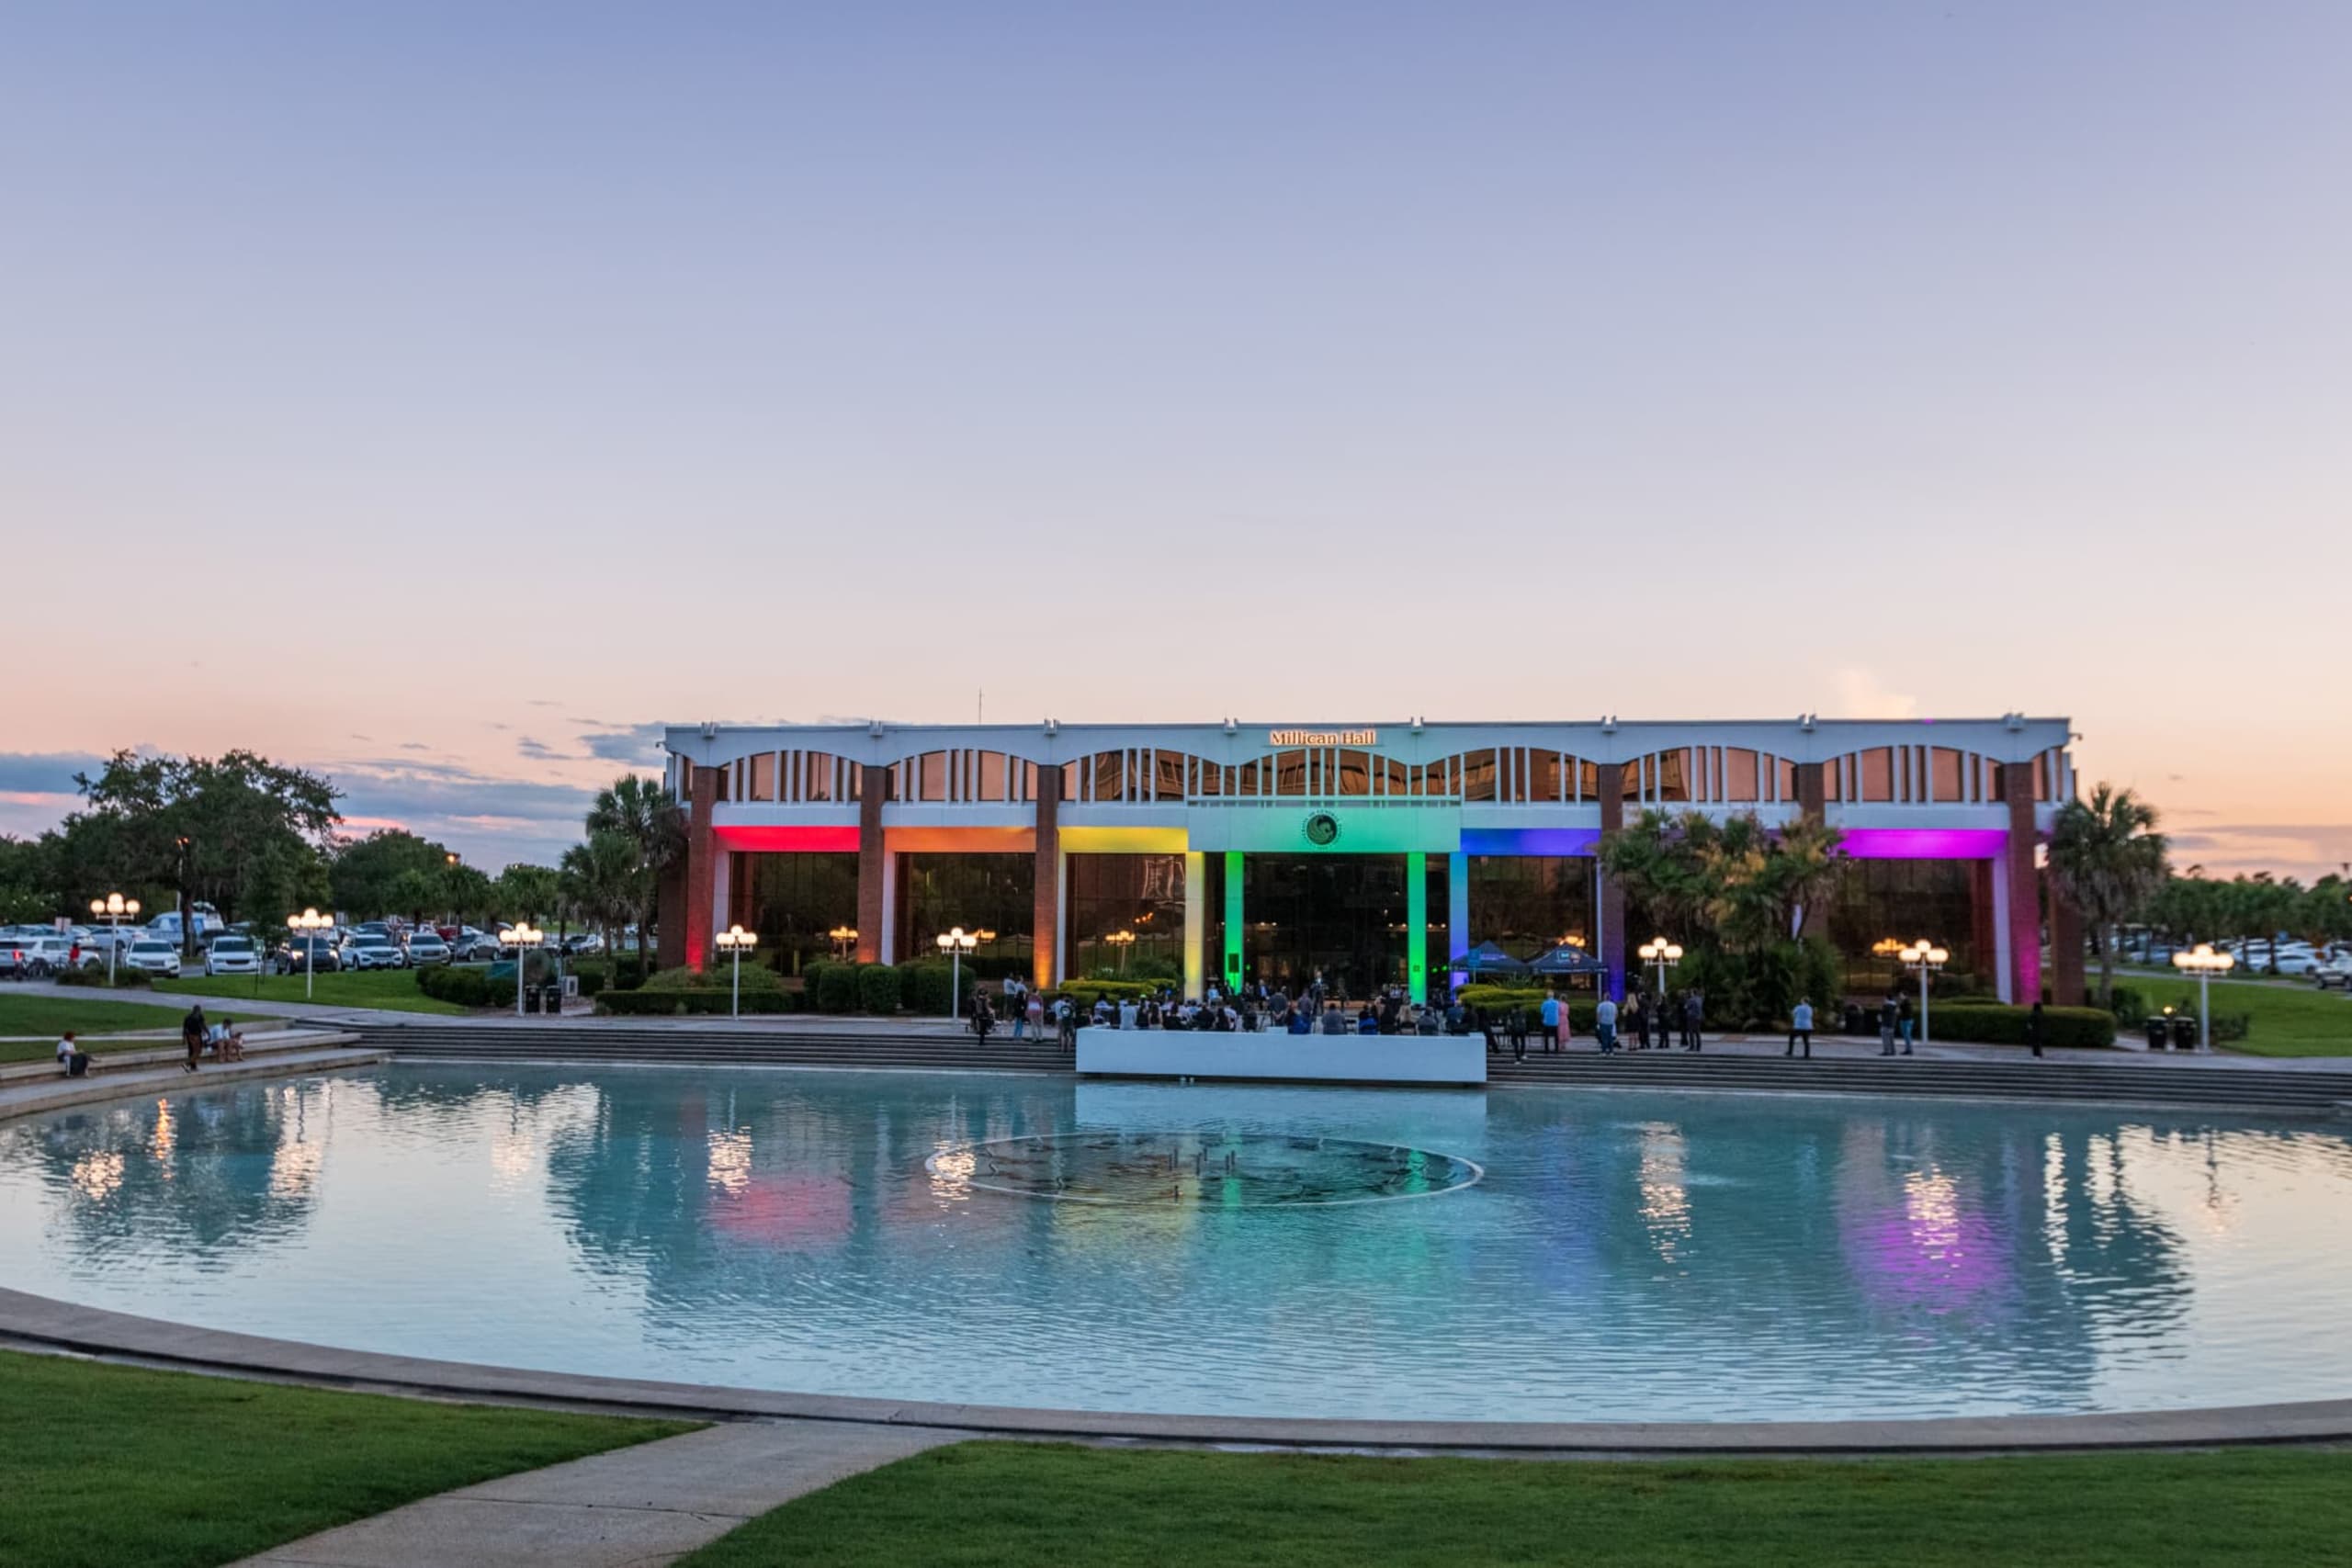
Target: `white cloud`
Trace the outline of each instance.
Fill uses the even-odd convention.
[[[1917,716],[1918,704],[1917,697],[1892,690],[1871,671],[1856,667],[1843,667],[1835,671],[1833,681],[1834,699],[1826,716],[1858,718],[1904,719]]]

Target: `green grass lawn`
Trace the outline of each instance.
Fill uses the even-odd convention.
[[[0,1041],[0,1063],[50,1058],[57,1035],[70,1029],[79,1035],[94,1035],[107,1031],[175,1030],[188,1003],[176,998],[164,997],[144,1000],[96,999],[76,995],[15,995],[0,991],[0,1036],[32,1036],[28,1041]],[[162,1041],[87,1041],[95,1052],[148,1048],[174,1043],[176,1036]],[[227,1021],[250,1024],[261,1021],[234,1013],[220,1015]]]
[[[440,1404],[104,1365],[62,1358],[0,1352],[0,1563],[56,1568],[164,1568],[219,1564],[441,1491],[691,1429],[686,1424]]]
[[[414,970],[375,970],[320,974],[309,999],[322,1005],[380,1009],[424,1013],[464,1014],[469,1009],[424,996],[417,987]],[[178,980],[158,982],[157,991],[238,998],[300,1002],[305,1000],[304,976],[188,976]]]
[[[1215,1563],[1219,1568],[1462,1568],[1534,1563],[1817,1568],[1825,1564],[1953,1568],[2030,1562],[2039,1568],[2143,1568],[2151,1563],[2301,1564],[2346,1561],[2352,1543],[2352,1452],[2278,1450],[1956,1460],[1613,1462],[1416,1459],[1099,1450],[1063,1445],[975,1443],[930,1451],[796,1500],[684,1560],[683,1568],[970,1568],[1076,1563],[1112,1568]]]
[[[2306,981],[2217,981],[2211,985],[2214,1014],[2245,1013],[2252,1017],[2252,1035],[2226,1049],[2267,1056],[2352,1055],[2352,1001],[2341,991],[2321,991]],[[2154,1009],[2168,1004],[2193,1013],[2198,1004],[2198,986],[2169,972],[2118,970],[2116,983],[2135,988]]]

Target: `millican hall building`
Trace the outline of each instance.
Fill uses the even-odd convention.
[[[936,936],[956,927],[983,935],[973,959],[987,975],[1020,974],[1044,985],[1100,971],[1180,976],[1189,995],[1214,978],[1299,981],[1319,972],[1354,995],[1401,983],[1419,1000],[1453,958],[1488,940],[1521,957],[1569,939],[1603,957],[1608,988],[1621,995],[1629,959],[1648,931],[1594,858],[1600,836],[1648,808],[1829,822],[1854,863],[1832,905],[1806,915],[1847,956],[1856,987],[1891,978],[1883,940],[1929,938],[2008,1001],[2042,992],[2040,846],[2073,785],[2067,719],[2012,716],[1983,720],[1331,724],[677,727],[667,729],[668,786],[688,814],[688,852],[665,888],[660,937],[664,965],[710,963],[713,933],[735,923],[760,933],[762,956],[786,972],[837,953],[889,964],[938,954]],[[2056,1000],[2080,999],[2083,947],[2074,910],[2050,899]]]

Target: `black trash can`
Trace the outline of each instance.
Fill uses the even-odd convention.
[[[2149,1048],[2153,1051],[2165,1050],[2167,1043],[2167,1020],[2161,1014],[2150,1015],[2146,1021],[2146,1031]]]
[[[2177,1051],[2194,1051],[2198,1048],[2199,1030],[2198,1019],[2188,1015],[2177,1015],[2171,1021],[2171,1033],[2173,1048]]]
[[[543,987],[537,986],[529,986],[523,988],[523,1010],[527,1014],[534,1014],[541,1012]]]

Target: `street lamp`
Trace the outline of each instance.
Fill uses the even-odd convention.
[[[959,925],[939,935],[935,939],[938,948],[951,954],[951,987],[949,1018],[954,1019],[960,1014],[960,957],[978,946],[979,939],[977,933],[967,933]]]
[[[1119,953],[1119,970],[1123,976],[1126,966],[1127,951],[1136,940],[1136,933],[1131,930],[1123,929],[1107,934],[1102,939],[1106,942],[1114,945]]]
[[[1678,965],[1684,954],[1684,948],[1679,944],[1671,942],[1661,936],[1641,945],[1637,950],[1638,956],[1645,965],[1656,964],[1658,994],[1663,997],[1666,991],[1666,972],[1668,967]]]
[[[288,917],[287,924],[290,931],[300,936],[305,942],[305,1000],[311,1000],[312,993],[312,977],[315,972],[316,942],[321,931],[332,929],[335,923],[333,915],[322,916],[313,908],[306,908],[301,914]]]
[[[525,983],[529,951],[540,945],[545,940],[545,931],[531,926],[526,919],[519,921],[508,930],[503,940],[516,948],[515,973],[518,1019],[524,1016]]]
[[[119,926],[127,919],[135,919],[141,907],[137,899],[127,899],[118,892],[107,895],[105,898],[91,900],[90,909],[94,919],[104,920],[113,929],[108,949],[107,983],[110,987],[115,984],[116,955],[119,946]]]
[[[2199,982],[2200,1006],[2200,1053],[2211,1053],[2210,1007],[2210,980],[2216,973],[2226,973],[2234,966],[2236,959],[2226,952],[2217,952],[2208,943],[2199,943],[2191,951],[2176,950],[2171,956],[2172,964],[2185,973],[2196,973]]]
[[[1919,1043],[1923,1046],[1928,1043],[1929,976],[1946,965],[1950,956],[1948,950],[1932,944],[1923,938],[1913,943],[1900,947],[1896,956],[1900,963],[1918,974],[1920,988],[1920,1030]]]
[[[732,954],[732,993],[730,1004],[730,1017],[740,1019],[740,980],[741,957],[746,950],[756,947],[759,940],[757,932],[746,931],[738,924],[731,924],[728,931],[718,933],[712,941],[723,952]]]
[[[832,929],[828,934],[834,947],[835,960],[846,960],[859,934],[855,928],[842,925]]]

